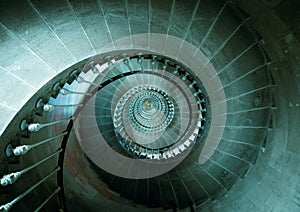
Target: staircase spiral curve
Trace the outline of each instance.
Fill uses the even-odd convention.
[[[125,211],[154,210],[200,210],[206,206],[231,196],[236,185],[247,180],[247,175],[262,163],[262,155],[266,150],[266,143],[272,130],[272,117],[274,113],[274,80],[270,68],[274,59],[265,49],[265,39],[254,29],[253,18],[233,1],[190,0],[186,1],[137,1],[133,0],[117,1],[28,1],[19,1],[18,6],[12,6],[13,2],[3,1],[0,10],[0,39],[20,48],[7,48],[7,54],[1,48],[0,71],[12,75],[15,79],[34,91],[31,95],[25,95],[19,109],[6,107],[18,113],[3,134],[0,147],[4,150],[1,169],[1,210],[28,211],[50,210],[74,211],[107,209],[105,210],[121,209]],[[30,80],[23,80],[22,75],[31,74]],[[44,76],[42,80],[34,76],[33,69],[38,71],[37,77]],[[37,199],[36,204],[32,204],[32,199]],[[78,203],[79,196],[83,200]]]

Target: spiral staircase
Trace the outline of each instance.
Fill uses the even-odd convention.
[[[0,108],[2,117],[0,122],[1,174],[0,211],[194,211],[299,211],[300,187],[300,149],[297,128],[299,121],[299,34],[295,25],[300,16],[290,16],[284,12],[300,5],[291,1],[254,1],[193,0],[139,1],[135,0],[43,1],[0,1],[0,58],[1,94]]]

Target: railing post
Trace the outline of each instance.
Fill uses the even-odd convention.
[[[21,177],[21,175],[27,172],[36,167],[47,160],[51,158],[62,151],[62,149],[59,149],[59,150],[47,157],[32,165],[20,171],[8,174],[3,176],[0,180],[0,184],[3,186],[7,186],[7,185],[15,183],[17,179]]]
[[[53,105],[48,103],[43,106],[43,110],[46,112],[50,112],[58,108],[62,108],[75,107],[81,107],[84,105],[82,104],[78,104],[62,105]]]
[[[59,171],[60,169],[60,167],[55,168],[54,170],[41,180],[28,189],[13,200],[10,202],[0,206],[0,210],[2,210],[6,212],[8,212],[12,207],[12,206],[18,202],[37,187],[49,178],[55,173]]]
[[[55,191],[44,201],[43,202],[39,207],[34,210],[34,212],[37,212],[41,210],[53,196],[57,194],[61,189],[59,186],[56,190],[55,188]]]
[[[72,91],[65,88],[60,88],[59,91],[59,93],[63,95],[74,94],[84,95],[91,96],[92,94],[93,93],[85,92],[87,93]]]
[[[16,156],[24,155],[25,154],[33,148],[34,148],[45,143],[50,141],[67,134],[67,132],[64,132],[62,133],[52,137],[39,142],[34,144],[28,145],[26,145],[18,146],[14,148],[13,149],[11,145],[8,146],[6,150],[6,153],[8,157],[12,155],[13,153]]]
[[[20,129],[23,130],[27,129],[26,128],[31,132],[36,132],[40,130],[41,128],[52,125],[59,123],[60,123],[73,119],[73,117],[69,117],[71,118],[60,120],[59,120],[52,122],[40,124],[41,123],[32,123],[28,124],[26,119],[23,119],[20,125]]]

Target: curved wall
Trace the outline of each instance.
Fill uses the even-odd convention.
[[[0,109],[1,113],[0,128],[1,135],[10,122],[27,101],[42,87],[55,76],[74,64],[93,55],[120,48],[119,39],[127,36],[146,32],[165,33],[179,37],[199,46],[200,37],[205,35],[200,31],[192,32],[198,27],[194,25],[185,25],[191,20],[195,6],[201,8],[202,3],[197,1],[136,1],[127,0],[118,2],[100,1],[17,1],[0,1],[0,66],[1,88]],[[238,182],[225,197],[206,207],[218,211],[246,210],[261,211],[283,210],[294,211],[299,210],[300,186],[300,172],[298,166],[300,159],[300,152],[297,128],[299,124],[299,75],[299,43],[290,30],[276,14],[280,3],[262,5],[260,1],[236,1],[237,5],[250,14],[252,25],[263,38],[263,47],[272,60],[272,64],[267,67],[272,74],[274,100],[276,108],[273,112],[273,120],[270,126],[264,152],[260,155],[261,163],[252,167],[246,178]],[[140,43],[128,36],[128,45],[137,48],[143,48],[150,43]],[[205,10],[209,21],[217,15],[219,10]],[[223,1],[214,1],[208,8],[222,8]],[[209,29],[211,21],[201,27]]]

